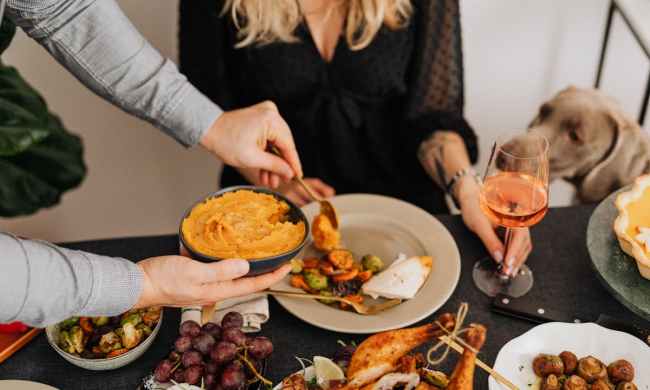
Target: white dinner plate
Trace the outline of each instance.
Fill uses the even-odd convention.
[[[382,258],[387,266],[401,253],[411,256],[431,256],[433,260],[432,271],[423,286],[414,298],[390,309],[372,316],[366,316],[342,310],[311,300],[304,300],[286,297],[276,297],[279,303],[292,314],[310,324],[329,330],[346,333],[374,333],[408,326],[432,314],[446,302],[453,292],[458,282],[461,268],[459,251],[452,236],[437,219],[425,211],[409,203],[389,197],[364,194],[351,194],[333,197],[331,201],[338,213],[343,246],[352,251],[357,259],[366,254],[373,254]],[[302,208],[310,222],[319,212],[319,204],[312,203]],[[309,243],[300,256],[322,255]],[[276,289],[299,291],[289,286],[289,276],[274,288]],[[371,297],[366,297],[366,302],[373,303]]]
[[[41,383],[29,381],[19,380],[0,380],[0,390],[59,390],[55,388]]]
[[[635,377],[634,382],[639,390],[650,389],[650,371],[647,366],[650,361],[650,348],[640,340],[626,333],[611,330],[592,323],[578,324],[554,322],[537,326],[524,334],[508,342],[499,352],[495,362],[494,369],[507,378],[521,389],[529,389],[536,383],[537,379],[532,369],[532,361],[540,353],[559,355],[563,350],[573,352],[579,358],[591,355],[607,364],[619,359],[628,360],[635,368]],[[489,377],[489,390],[506,390],[505,386],[499,385],[494,378]]]
[[[310,381],[316,376],[314,367],[312,366],[308,366],[303,369],[298,371],[292,375],[299,373],[302,373],[304,378],[306,382]],[[274,386],[272,390],[282,390],[282,381]]]

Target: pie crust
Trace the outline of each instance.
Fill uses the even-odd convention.
[[[630,190],[620,193],[616,199],[615,204],[619,212],[619,214],[614,223],[614,229],[621,247],[624,252],[636,260],[639,271],[644,278],[650,280],[650,253],[646,248],[644,244],[637,240],[638,228],[643,227],[650,228],[650,174],[638,177]],[[643,211],[643,216],[634,214]],[[639,218],[646,218],[640,223]]]

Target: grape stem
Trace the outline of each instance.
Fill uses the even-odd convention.
[[[272,382],[264,377],[259,373],[255,367],[248,359],[245,355],[239,354],[238,353],[239,358],[244,362],[255,376],[266,385],[271,386]]]
[[[182,364],[181,363],[180,359],[179,362],[174,366],[170,372],[170,373],[174,373],[175,370],[179,368],[178,367]]]

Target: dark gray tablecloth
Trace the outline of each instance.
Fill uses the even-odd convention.
[[[629,320],[639,320],[610,296],[596,278],[592,269],[585,243],[586,226],[593,206],[550,209],[545,219],[533,229],[534,250],[528,262],[535,274],[535,286],[529,294],[542,305],[570,311],[574,310],[584,318],[596,318],[602,313]],[[43,334],[0,366],[0,379],[27,379],[44,383],[64,389],[133,389],[168,351],[177,334],[179,310],[167,309],[161,331],[152,347],[139,360],[124,368],[106,372],[87,371],[71,365],[58,356],[48,345]],[[524,333],[534,325],[527,322],[506,317],[490,312],[490,300],[474,288],[470,271],[476,259],[485,255],[482,245],[464,226],[460,218],[453,216],[438,217],[456,239],[462,258],[462,270],[460,282],[452,297],[441,310],[455,312],[462,301],[470,303],[469,321],[484,323],[488,328],[488,338],[479,358],[492,364],[501,346],[511,339]],[[268,374],[275,383],[300,367],[294,356],[310,358],[315,355],[331,355],[337,348],[337,341],[362,340],[364,336],[353,336],[326,331],[307,324],[294,317],[272,300],[270,322],[266,324],[262,333],[272,338],[276,349],[270,361]],[[73,243],[64,246],[107,255],[124,257],[135,260],[166,254],[176,254],[178,245],[177,236],[166,236],[118,239]],[[477,389],[487,389],[487,376],[478,368],[474,384]],[[456,359],[453,355],[447,365],[446,371]]]

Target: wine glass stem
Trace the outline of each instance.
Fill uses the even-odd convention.
[[[499,268],[498,266],[498,271],[501,275],[505,276],[509,276],[505,273],[505,269],[507,269],[510,264],[506,264],[509,258],[508,253],[509,255],[509,249],[511,238],[513,231],[513,229],[509,227],[506,227],[504,238],[504,255],[501,266]]]

